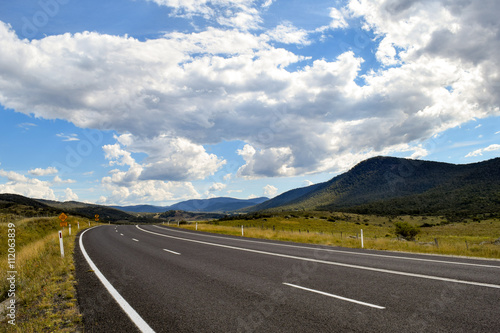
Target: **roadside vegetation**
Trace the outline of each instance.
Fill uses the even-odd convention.
[[[222,219],[202,222],[180,222],[179,227],[193,230],[197,227],[201,231],[241,236],[241,226],[243,225],[245,237],[268,239],[354,248],[361,248],[360,233],[363,228],[365,248],[370,249],[468,256],[500,259],[500,219],[495,215],[480,215],[459,220],[438,216],[384,216],[318,211],[263,213],[227,217]],[[88,227],[89,219],[70,216],[68,221],[72,226],[72,236],[68,235],[68,227],[63,232],[65,257],[61,258],[57,233],[60,229],[58,216],[44,217],[26,217],[11,213],[0,213],[0,256],[2,260],[0,275],[0,303],[8,299],[9,283],[7,279],[8,223],[15,223],[16,257],[16,326],[10,326],[4,312],[0,317],[1,326],[7,332],[83,332],[82,318],[78,308],[75,284],[73,253],[79,221],[80,230]],[[169,225],[177,227],[177,222]]]
[[[198,222],[198,230],[209,232],[241,236],[241,226],[244,226],[244,236],[248,237],[356,248],[361,248],[360,233],[363,228],[364,240],[364,248],[371,249],[479,257],[500,259],[500,221],[499,217],[483,216],[451,221],[441,216],[388,216],[365,215],[346,213],[334,213],[319,211],[309,212],[287,212],[272,214],[259,214],[236,216],[216,221]],[[179,227],[194,230],[197,223],[182,221]],[[175,222],[172,226],[178,226]]]
[[[75,286],[73,251],[79,222],[80,229],[88,228],[89,220],[70,216],[67,221],[72,227],[72,233],[70,237],[68,227],[64,228],[63,236],[65,257],[61,258],[58,235],[60,221],[57,216],[49,217],[26,217],[10,214],[0,214],[0,257],[2,261],[0,276],[0,303],[8,299],[9,283],[7,279],[7,254],[8,248],[7,231],[9,222],[15,224],[16,257],[15,268],[17,272],[16,281],[16,315],[15,326],[8,324],[9,318],[5,318],[5,313],[1,315],[1,324],[6,332],[82,332],[82,319],[79,312]]]

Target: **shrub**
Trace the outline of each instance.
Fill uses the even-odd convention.
[[[394,223],[395,229],[395,234],[407,240],[414,240],[416,235],[420,232],[420,228],[412,225],[407,222],[396,222]]]

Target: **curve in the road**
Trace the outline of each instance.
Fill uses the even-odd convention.
[[[83,235],[90,229],[86,229],[80,236],[79,243],[80,249],[84,257],[91,268],[107,290],[114,299],[119,305],[122,309],[142,333],[156,333],[137,312],[130,305],[119,293],[105,277],[94,263],[87,253],[83,244]]]

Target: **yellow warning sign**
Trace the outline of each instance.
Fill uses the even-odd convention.
[[[69,224],[66,221],[66,220],[68,217],[65,213],[61,213],[59,216],[60,221],[61,219],[60,226],[61,227],[65,227]]]

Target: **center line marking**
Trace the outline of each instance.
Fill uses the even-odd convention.
[[[134,241],[138,242],[140,241],[134,238],[131,239]]]
[[[178,255],[182,255],[180,253],[166,249],[163,249],[164,251]]]
[[[288,283],[282,283],[285,285],[304,290],[316,293],[338,299],[358,304],[379,309],[385,309],[385,307],[364,302],[332,294],[312,289],[292,284]]]

